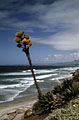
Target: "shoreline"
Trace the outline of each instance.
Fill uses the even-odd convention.
[[[33,95],[20,98],[17,98],[12,101],[4,102],[5,103],[0,103],[0,120],[4,120],[5,115],[7,118],[8,116],[6,115],[10,114],[14,114],[15,111],[15,114],[17,110],[18,111],[16,117],[18,114],[18,118],[20,115],[20,118],[22,114],[23,115],[26,110],[30,108],[32,108],[32,106],[37,100],[37,94]],[[19,120],[17,119],[11,119],[14,120]]]
[[[27,96],[16,98],[15,99],[11,101],[7,101],[2,103],[0,103],[0,118],[3,114],[7,114],[7,111],[8,113],[11,109],[11,111],[19,108],[24,108],[25,109],[26,107],[26,110],[32,107],[32,105],[36,102],[38,98],[38,94],[36,92],[35,94]],[[48,90],[42,90],[42,93],[46,93],[47,91],[52,90],[50,89]],[[3,120],[2,118],[1,120]]]
[[[0,120],[6,120],[4,119],[9,120],[20,120],[24,114],[28,109],[32,109],[33,104],[38,100],[38,95],[36,92],[35,94],[27,96],[16,98],[12,101],[8,101],[6,102],[0,103]],[[42,90],[42,93],[46,93],[47,91],[52,90],[50,89],[48,90]],[[59,80],[60,82],[61,84],[64,79],[61,79],[62,80]]]
[[[5,120],[3,119],[10,120],[20,120],[23,115],[24,115],[25,111],[29,110],[27,109],[32,109],[33,104],[38,100],[38,94],[36,93],[32,95],[19,98],[15,98],[13,101],[9,101],[1,103],[0,104],[0,120]],[[43,90],[42,93],[45,93],[49,90]],[[13,117],[14,115],[14,119]]]

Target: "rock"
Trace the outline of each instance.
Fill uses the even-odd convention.
[[[71,75],[70,80],[73,80],[73,76],[72,77]]]
[[[22,108],[18,108],[16,111],[17,114],[23,113],[24,111],[24,109]]]
[[[28,109],[24,114],[24,118],[26,118],[32,115],[33,114],[32,109],[32,108]]]
[[[79,69],[78,69],[74,72],[73,73],[72,80],[76,82],[79,82]]]
[[[0,120],[11,120],[7,117],[9,116],[5,114],[5,115],[0,118]]]
[[[11,111],[7,113],[7,115],[16,113],[16,110],[11,110]]]
[[[13,120],[16,116],[16,114],[11,114],[8,116],[9,120]]]
[[[7,113],[8,117],[8,120],[12,120],[16,117],[17,113],[17,111],[15,110],[11,110],[11,111]]]
[[[24,114],[22,112],[21,114],[17,114],[15,118],[12,120],[20,120],[21,118]]]

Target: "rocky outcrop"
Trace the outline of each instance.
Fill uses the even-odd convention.
[[[72,77],[70,79],[74,81],[75,82],[79,82],[79,69],[76,70],[76,71],[72,73]]]
[[[26,107],[19,107],[21,108],[14,109],[9,111],[9,113],[7,110],[7,113],[5,113],[0,116],[0,120],[18,120],[24,115],[25,111],[29,111],[27,109],[29,108]],[[28,115],[29,115],[29,114],[28,113]]]
[[[33,115],[32,108],[29,108],[31,109],[26,110],[24,114],[24,118],[26,118],[32,115]]]

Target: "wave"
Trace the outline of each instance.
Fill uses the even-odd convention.
[[[21,71],[24,73],[26,73],[26,71]]]
[[[32,75],[31,70],[26,70],[28,71],[16,72],[4,73],[0,73],[0,76],[15,76],[28,75]],[[41,74],[48,73],[52,73],[56,71],[57,70],[59,69],[46,70],[36,70],[34,69],[35,74]]]
[[[10,81],[14,82],[12,81],[20,82],[22,80],[28,80],[33,81],[33,79],[32,75],[28,77],[22,77],[18,78],[20,77],[14,78],[2,79],[1,82],[2,80],[5,84],[5,80],[8,84],[9,81],[12,82]],[[57,76],[59,74],[55,73],[52,73],[54,74],[50,74],[40,75],[36,75],[36,79],[43,79],[48,78],[52,76]]]
[[[13,93],[12,91],[12,95],[10,92],[10,96],[8,92],[8,94],[6,98],[6,99],[0,101],[0,103],[12,101],[21,93],[21,91],[17,91],[15,92]],[[5,92],[6,94],[6,91]]]
[[[42,75],[35,77],[38,79],[43,79],[48,78],[52,76],[52,74],[47,74],[49,75]]]
[[[11,73],[6,73],[0,74],[0,76],[4,76],[2,75],[6,76],[10,76],[9,75],[13,76],[18,75],[31,75],[31,73],[23,72],[15,72]]]
[[[60,70],[72,71],[74,71],[78,69],[79,69],[79,67],[68,67],[64,68],[60,68]]]
[[[12,85],[0,85],[0,89],[5,88],[16,88],[24,86],[25,85],[19,84],[16,84]]]
[[[45,69],[46,70],[40,70],[42,69],[38,70],[34,69],[35,74],[40,74],[49,73],[53,73],[57,71],[59,69],[53,69],[49,70]],[[31,73],[31,70],[27,70],[27,73]],[[26,71],[21,71],[24,72]]]
[[[37,80],[37,82],[44,82],[44,80]]]
[[[27,70],[27,72],[31,72],[31,70]],[[36,69],[33,69],[33,71],[36,71]]]
[[[53,69],[51,70],[37,70],[36,69],[35,74],[47,73],[55,72],[57,69]]]
[[[60,80],[64,79],[69,78],[73,75],[71,73],[70,75],[66,75],[58,77],[51,79],[52,80]]]
[[[0,80],[1,78],[0,82],[1,80],[0,87],[0,95],[3,95],[2,97],[4,98],[2,100],[0,97],[0,104],[3,100],[3,102],[7,101],[11,101],[15,99],[18,95],[19,97],[19,95],[21,92],[23,96],[23,92],[27,90],[28,89],[29,92],[29,89],[27,88],[31,87],[29,88],[34,89],[32,85],[34,84],[34,82],[31,72],[31,70],[23,70],[21,71],[12,72],[6,73],[8,72],[4,73],[0,73]],[[69,74],[77,69],[79,69],[79,67],[64,67],[66,68],[48,69],[34,69],[35,74],[36,76],[37,82],[45,82],[45,84],[47,84],[47,81],[48,83],[50,79],[51,80],[50,83],[52,87],[52,81],[61,82],[61,78],[62,79],[68,78],[72,76],[73,75]],[[46,85],[47,89],[46,87],[47,90],[48,88],[48,86],[49,85]],[[30,93],[31,92],[27,93],[30,94]],[[46,81],[44,80],[47,79]],[[6,97],[7,95],[7,99]],[[4,99],[5,97],[5,101]],[[45,88],[45,85],[44,87]]]
[[[2,93],[4,96],[7,95],[7,97],[5,100],[5,96],[3,102],[1,99],[0,102],[1,103],[9,101],[13,101],[18,95],[19,97],[19,94],[27,90],[30,86],[34,84],[34,81],[30,81],[32,82],[28,81],[24,84],[21,82],[20,84],[12,85],[0,85],[0,89],[3,89],[1,90],[2,92]],[[7,91],[8,89],[8,94],[6,93]],[[41,82],[43,82],[42,80]],[[40,82],[40,81],[39,80],[39,82]],[[16,88],[16,89],[15,90],[15,88]],[[4,93],[6,94],[3,94]],[[0,95],[1,95],[1,94],[0,93]]]
[[[43,79],[48,78],[52,76],[53,76],[53,74],[49,74],[47,75],[42,75],[36,76],[36,79]],[[33,80],[33,77],[29,77],[25,78],[22,78],[28,80]]]

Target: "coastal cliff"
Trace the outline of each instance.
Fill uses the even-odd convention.
[[[0,111],[0,120],[68,120],[72,119],[76,120],[79,119],[79,70],[76,70],[76,71],[72,73],[72,77],[68,78],[70,79],[65,79],[61,84],[54,87],[54,89],[43,94],[44,95],[40,97],[42,98],[37,99],[37,97],[33,98],[35,97],[30,98],[31,100],[24,99],[20,100],[18,98],[18,102],[16,102],[16,100],[14,104],[9,102],[9,103],[6,104],[5,102],[4,106],[4,110],[3,107]],[[8,104],[11,104],[11,107],[9,108],[8,109]],[[52,98],[53,96],[53,100]]]

